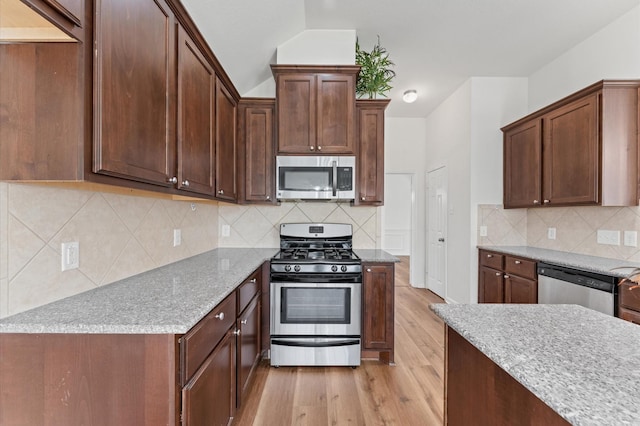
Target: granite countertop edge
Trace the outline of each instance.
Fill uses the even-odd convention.
[[[640,268],[640,263],[629,261],[561,251],[527,246],[498,246],[478,245],[478,249],[491,251],[528,258],[534,260],[573,268],[581,270],[604,274],[619,277],[625,277],[634,268]]]
[[[640,424],[640,400],[635,396],[637,383],[640,379],[640,370],[621,369],[621,365],[627,365],[640,357],[640,330],[637,325],[576,305],[434,304],[429,306],[443,321],[566,420],[575,425]],[[558,327],[564,321],[566,326]]]

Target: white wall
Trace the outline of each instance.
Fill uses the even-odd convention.
[[[355,65],[356,30],[306,30],[284,43],[278,46],[277,51],[277,64],[301,64],[318,65],[322,64],[331,65]]]
[[[640,79],[640,5],[590,37],[586,39],[556,59],[529,76],[529,111],[537,110],[591,84],[603,79]]]
[[[427,152],[426,135],[426,120],[422,118],[397,118],[385,117],[385,173],[409,173],[414,174],[414,188],[416,195],[417,214],[415,219],[416,227],[413,231],[412,237],[413,253],[411,261],[411,273],[410,280],[411,284],[417,287],[424,287],[426,270],[426,198],[427,194],[425,180],[426,165],[424,161]]]

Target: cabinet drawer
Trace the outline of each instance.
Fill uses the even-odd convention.
[[[640,325],[640,312],[632,310],[627,309],[620,307],[619,310],[619,317],[624,320]]]
[[[230,327],[235,324],[236,318],[236,294],[235,292],[230,295],[199,322],[186,334],[181,338],[180,345],[181,354],[180,358],[181,368],[181,385],[185,385],[190,378],[197,370],[202,363],[212,351],[225,334]]]
[[[489,252],[481,249],[480,254],[480,265],[499,270],[503,270],[503,261],[504,255],[493,252]]]
[[[619,285],[619,299],[620,305],[633,310],[640,311],[640,288],[636,288],[632,290],[631,287],[635,286],[636,284],[626,282]]]
[[[246,307],[260,290],[261,286],[261,280],[260,278],[261,268],[256,271],[243,283],[238,287],[237,292],[237,299],[238,305],[237,312],[239,313],[243,312]]]
[[[532,260],[516,257],[509,256],[505,256],[505,260],[504,269],[506,273],[516,275],[520,277],[527,278],[533,280],[537,280],[536,262]]]

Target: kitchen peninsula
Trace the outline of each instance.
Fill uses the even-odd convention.
[[[453,305],[437,304],[430,308],[446,322],[445,377],[445,418],[450,425],[471,424],[488,424],[609,425],[638,424],[640,420],[640,397],[637,392],[640,381],[640,328],[633,324],[575,305],[516,305],[504,304]]]

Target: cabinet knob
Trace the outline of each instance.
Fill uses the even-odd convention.
[[[372,271],[369,267],[368,269],[367,267],[366,272],[372,272]]]
[[[321,151],[322,149],[322,147],[320,146],[318,146],[318,151]]]
[[[540,204],[540,201],[536,199],[537,200],[533,200],[533,204],[537,204],[536,205]]]
[[[516,260],[513,262],[517,265],[521,264],[522,262],[518,260]]]
[[[495,274],[496,276],[500,276],[502,274],[500,272],[496,272]]]
[[[266,200],[270,200],[271,198],[268,194],[266,197]]]
[[[247,319],[243,319],[245,320],[241,320],[241,324],[246,325],[248,321]]]
[[[314,151],[315,147],[314,146],[310,146],[310,150],[313,151]]]
[[[241,330],[237,329],[239,330],[235,330],[233,333],[234,335],[239,336],[241,334]]]
[[[505,274],[504,277],[506,279],[510,278],[510,276]]]
[[[225,316],[224,312],[222,312],[220,313],[215,315],[215,319],[216,318],[220,320],[223,320]]]
[[[176,184],[178,182],[177,177],[173,176],[175,177],[172,177],[167,179],[167,183]]]
[[[183,186],[188,187],[189,187],[190,184],[188,180],[184,180],[182,183]]]
[[[219,191],[218,189],[218,194],[220,195],[224,195],[224,191],[225,190],[221,189]]]
[[[486,256],[487,258],[491,258],[494,256],[491,254],[487,254]]]
[[[255,283],[258,281],[256,280],[258,279],[254,278],[250,280],[251,283]]]
[[[365,201],[366,199],[367,198],[363,196],[362,198],[361,196],[361,201]]]
[[[550,200],[548,199],[546,199],[544,200],[543,201],[544,204],[549,204],[550,202]]]

